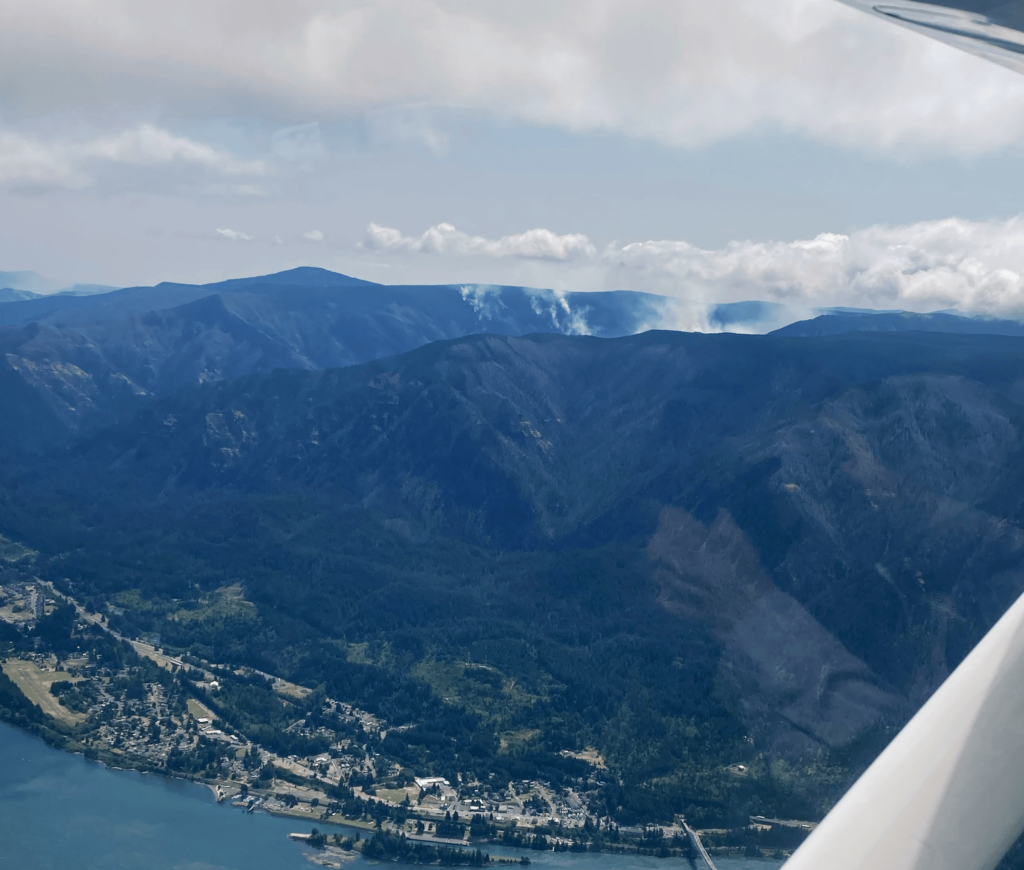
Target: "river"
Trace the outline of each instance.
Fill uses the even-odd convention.
[[[0,722],[0,870],[250,870],[315,870],[304,856],[302,847],[287,840],[288,832],[307,830],[308,823],[241,811],[217,804],[207,787],[130,771],[117,771],[52,748],[36,738]],[[690,864],[681,860],[608,855],[528,852],[533,868],[556,870],[687,870]],[[721,870],[777,870],[779,861],[726,858],[715,860]],[[349,866],[355,870],[370,863],[361,858]],[[491,854],[522,854],[491,847]]]

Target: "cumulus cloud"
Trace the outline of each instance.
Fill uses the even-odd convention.
[[[69,4],[63,0],[7,0],[0,9],[0,110],[9,117],[91,107],[166,105],[181,115],[236,115],[240,104],[265,117],[295,118],[298,114],[329,119],[401,105],[440,105],[484,109],[512,119],[580,131],[610,131],[674,144],[697,145],[768,126],[870,150],[911,149],[970,154],[996,149],[1024,137],[1024,80],[1011,73],[828,0],[721,0],[685,3],[672,0],[526,0],[513,4],[459,2],[455,0],[224,0],[218,3],[184,0],[171,4],[128,4],[115,0]],[[445,137],[411,114],[371,116],[390,135],[421,137],[443,151]],[[274,144],[281,151],[317,149],[316,131],[296,128]]]
[[[445,222],[431,227],[419,237],[404,236],[399,230],[370,223],[361,246],[369,251],[402,251],[493,258],[514,258],[538,260],[567,261],[592,258],[598,253],[587,237],[581,234],[558,234],[546,229],[535,229],[494,240],[468,234]]]
[[[979,222],[951,219],[896,226],[874,226],[847,235],[824,232],[812,239],[791,241],[734,241],[721,248],[705,249],[677,239],[611,245],[599,252],[584,235],[559,236],[543,228],[495,240],[473,237],[443,223],[414,239],[398,231],[371,225],[361,247],[380,253],[414,251],[458,257],[477,256],[538,258],[546,269],[533,275],[554,286],[578,290],[627,289],[663,294],[680,301],[671,310],[687,319],[689,329],[701,325],[690,321],[712,303],[758,299],[809,310],[816,307],[841,306],[929,311],[955,308],[965,313],[993,316],[1024,317],[1024,216],[1004,221]]]
[[[305,232],[302,237],[310,241],[318,242],[324,240],[324,233],[321,231],[316,229]]]
[[[135,129],[129,130],[115,136],[97,139],[70,149],[83,157],[118,163],[145,165],[150,166],[159,164],[176,163],[191,164],[205,167],[227,175],[262,175],[266,170],[265,163],[257,160],[239,160],[230,153],[184,137],[177,136],[148,124],[144,124]]]
[[[97,172],[105,167],[120,166],[153,167],[174,165],[200,168],[221,176],[263,175],[267,167],[260,161],[239,160],[230,153],[146,124],[115,134],[81,141],[47,142],[15,133],[0,131],[0,184],[58,186],[75,188],[86,187],[92,183]]]
[[[246,242],[255,240],[254,236],[228,228],[220,228],[215,231],[219,237],[232,241],[241,241]]]
[[[0,132],[0,184],[55,185],[78,187],[88,183],[88,177],[76,166],[76,162],[59,148],[48,147],[25,137],[9,132]]]
[[[661,289],[673,295],[700,296],[721,301],[755,298],[806,305],[843,305],[923,311],[952,308],[975,314],[1024,316],[1024,219],[1018,217],[1008,221],[978,222],[952,219],[899,226],[875,226],[847,235],[824,233],[812,239],[788,242],[734,242],[718,250],[704,250],[680,241],[640,242],[609,250],[601,257],[611,282],[643,282],[647,287]]]

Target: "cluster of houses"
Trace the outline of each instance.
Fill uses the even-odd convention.
[[[41,584],[28,582],[16,571],[9,570],[1,573],[4,584],[0,586],[0,608],[10,607],[8,621],[16,622],[30,622],[39,620],[46,615],[46,605],[54,602],[47,598],[46,589]]]

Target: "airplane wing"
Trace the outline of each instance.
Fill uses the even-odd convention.
[[[783,870],[993,870],[1024,829],[1024,596],[1017,601],[860,778],[785,865]]]
[[[1019,72],[1024,72],[1024,2],[1020,0],[937,0],[929,3],[916,2],[916,0],[840,0],[846,4],[933,37]]]
[[[1024,595],[993,628],[854,785],[790,859],[783,870],[993,870],[1024,830]],[[1024,72],[1024,0],[937,0],[927,4],[914,0],[841,0],[851,6],[928,35],[1019,72]]]

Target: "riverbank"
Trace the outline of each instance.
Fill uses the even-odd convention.
[[[132,771],[143,775],[158,774],[158,778],[170,782],[193,783],[202,787],[218,803],[233,803],[246,790],[254,806],[241,807],[249,814],[256,812],[313,826],[328,825],[356,831],[371,836],[378,828],[376,820],[351,817],[327,810],[335,804],[324,793],[283,783],[276,788],[258,790],[239,782],[178,775],[122,753],[85,746],[69,736],[31,722],[30,729],[56,752],[64,752],[99,764],[112,771]],[[509,843],[500,838],[460,840],[417,835],[414,831],[416,814],[408,813],[408,827],[400,829],[384,821],[384,827],[409,838],[411,842],[420,842],[435,847],[494,850],[500,847],[517,848],[534,858],[537,854],[604,854],[621,858],[625,856],[652,857],[662,860],[687,858],[691,852],[681,843],[589,843],[571,840],[571,830],[562,838],[539,834],[544,844],[539,850],[535,844],[536,834],[525,831],[518,835],[520,842]],[[743,855],[743,849],[713,847],[709,850],[716,859]],[[310,792],[289,807],[278,799],[283,795],[293,795],[297,792]],[[380,801],[365,801],[363,806],[370,809],[384,806]],[[772,856],[780,861],[786,856],[779,851]]]
[[[0,835],[4,844],[0,865],[15,868],[73,867],[77,870],[178,870],[182,867],[200,866],[207,870],[309,870],[314,851],[288,840],[288,833],[310,829],[308,822],[298,827],[295,819],[240,812],[224,804],[218,806],[211,790],[179,778],[143,776],[133,771],[115,771],[79,756],[59,751],[21,730],[0,723]],[[529,852],[533,870],[688,870],[687,861],[630,855]],[[714,859],[720,870],[776,870],[782,862],[737,858]],[[498,847],[489,847],[491,856],[518,859],[524,852]],[[320,829],[352,837],[355,828],[319,824]],[[359,855],[346,864],[350,867],[371,866]]]
[[[466,846],[467,840],[540,851],[651,855],[659,857],[689,857],[692,846],[677,816],[667,826],[622,826],[601,814],[608,809],[600,802],[593,814],[588,802],[599,781],[586,773],[601,757],[589,757],[568,785],[559,776],[503,782],[479,770],[465,777],[416,779],[422,771],[381,751],[387,732],[386,723],[344,701],[319,696],[312,710],[295,703],[310,691],[260,672],[225,666],[184,654],[175,659],[153,645],[124,637],[69,596],[49,588],[60,608],[80,620],[66,641],[78,644],[76,655],[62,659],[51,649],[19,649],[2,662],[6,673],[0,673],[0,716],[40,735],[52,745],[110,765],[205,783],[218,801],[247,795],[247,810],[323,823],[347,824],[367,830],[382,828],[431,835],[435,844]],[[275,726],[255,741],[238,722],[254,729],[252,714],[240,700],[256,694]],[[762,827],[730,829],[726,845],[758,848]],[[53,710],[78,718],[55,718],[30,701],[28,693],[47,701]],[[21,682],[5,675],[9,669]]]

